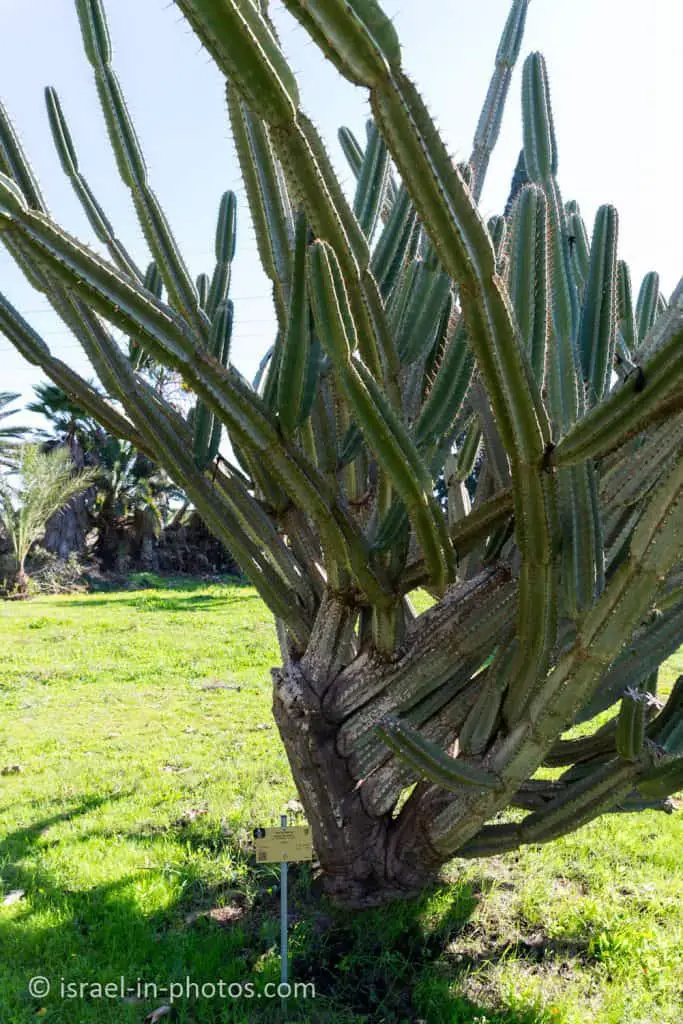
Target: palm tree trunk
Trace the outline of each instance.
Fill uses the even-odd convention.
[[[18,561],[18,569],[16,575],[16,582],[17,592],[20,597],[26,597],[28,594],[28,590],[29,578],[25,570],[25,561],[26,555],[23,555]]]

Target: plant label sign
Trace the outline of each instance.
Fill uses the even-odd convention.
[[[281,863],[311,861],[313,856],[312,839],[310,826],[297,826],[295,827],[282,827],[258,828],[254,830],[255,849],[257,862],[264,863],[276,862]]]

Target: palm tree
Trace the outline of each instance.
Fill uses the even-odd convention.
[[[158,537],[171,511],[171,499],[182,500],[183,494],[153,462],[137,451],[131,443],[107,436],[106,442],[98,451],[100,473],[95,511],[98,530],[97,553],[106,568],[115,568],[121,557],[133,545],[143,554],[148,551],[154,538]]]
[[[62,446],[45,453],[38,444],[22,446],[17,463],[19,482],[11,485],[7,477],[0,478],[0,518],[11,542],[15,565],[16,581],[19,593],[25,595],[28,588],[28,579],[25,569],[26,558],[32,546],[42,535],[48,520],[75,496],[91,485],[97,473],[89,469],[74,472],[71,458],[67,449]]]
[[[169,502],[176,504],[185,497],[163,471],[128,442],[123,442],[109,434],[59,387],[44,381],[33,389],[37,398],[26,408],[45,417],[51,429],[38,432],[45,450],[58,444],[67,446],[77,468],[89,465],[98,467],[97,492],[94,501],[88,501],[88,520],[91,528],[96,527],[98,534],[96,553],[106,568],[113,570],[131,548],[144,553],[158,536],[170,511]],[[49,549],[53,550],[63,532],[59,524],[53,523],[48,529]],[[68,506],[72,515],[78,518],[82,497]],[[83,534],[84,528],[82,521],[79,529],[65,530],[69,539]],[[62,514],[62,527],[67,525]]]
[[[20,396],[16,394],[7,392],[0,392],[0,466],[6,468],[13,468],[16,461],[16,445],[12,443],[21,439],[26,430],[24,426],[3,426],[2,421],[14,415],[18,411],[5,408]]]
[[[67,445],[73,453],[77,442],[84,454],[96,448],[106,440],[106,434],[90,415],[72,401],[63,389],[49,382],[42,382],[33,388],[37,399],[27,404],[27,409],[44,417],[50,424],[51,432],[44,430],[35,431],[39,438],[45,437],[48,442],[56,440]]]

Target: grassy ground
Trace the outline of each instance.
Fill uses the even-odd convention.
[[[0,975],[0,1023],[25,1024],[38,1020],[76,1024],[136,1024],[170,1001],[163,987],[190,978],[195,985],[252,981],[258,989],[279,979],[278,871],[254,865],[247,850],[252,827],[272,823],[295,793],[271,717],[269,668],[278,661],[272,619],[252,590],[241,586],[185,587],[46,599],[0,605]],[[607,817],[562,842],[489,861],[452,863],[451,885],[416,902],[351,917],[321,903],[309,868],[291,869],[293,978],[316,982],[317,998],[291,1000],[284,1011],[277,1000],[211,998],[211,988],[174,1001],[174,1015],[157,1018],[193,1024],[279,1020],[509,1024],[655,1024],[680,1023],[683,933],[683,818],[650,813]],[[30,997],[27,982],[37,974],[51,981],[50,995]],[[121,983],[134,990],[108,999],[94,986]],[[681,655],[662,671],[668,681],[683,668]],[[22,889],[25,896],[3,907],[3,896]],[[86,984],[82,998],[61,998],[75,991],[72,985]]]

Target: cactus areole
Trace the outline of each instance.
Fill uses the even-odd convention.
[[[227,109],[263,267],[272,284],[278,332],[252,384],[230,362],[233,307],[229,292],[239,210],[230,191],[219,201],[214,267],[193,279],[155,194],[116,73],[102,0],[75,0],[84,42],[118,167],[142,226],[152,262],[140,271],[117,235],[83,170],[57,92],[46,92],[48,117],[60,161],[108,258],[95,254],[52,221],[18,135],[0,105],[0,240],[83,347],[101,382],[97,391],[56,356],[8,300],[0,295],[0,329],[22,354],[118,437],[127,438],[168,471],[233,555],[275,616],[283,665],[272,671],[274,712],[330,894],[358,907],[421,889],[451,857],[479,857],[553,839],[606,812],[647,807],[671,809],[670,795],[683,788],[683,688],[656,695],[657,668],[683,641],[683,281],[667,302],[656,273],[648,274],[634,299],[628,266],[619,258],[617,210],[603,205],[590,232],[576,202],[563,201],[546,63],[539,52],[525,58],[522,80],[523,145],[505,211],[485,222],[477,205],[523,39],[528,0],[513,0],[468,164],[455,165],[403,63],[395,28],[375,0],[285,0],[285,5],[340,74],[367,92],[373,117],[361,139],[345,127],[339,137],[356,185],[344,192],[316,128],[308,118],[264,0],[176,0],[177,6],[226,78]],[[195,403],[187,416],[159,398],[144,374],[151,361],[179,371]],[[436,602],[418,616],[409,595],[424,587]],[[544,766],[562,769],[552,782],[536,775]],[[580,738],[567,734],[577,723],[589,723]]]

